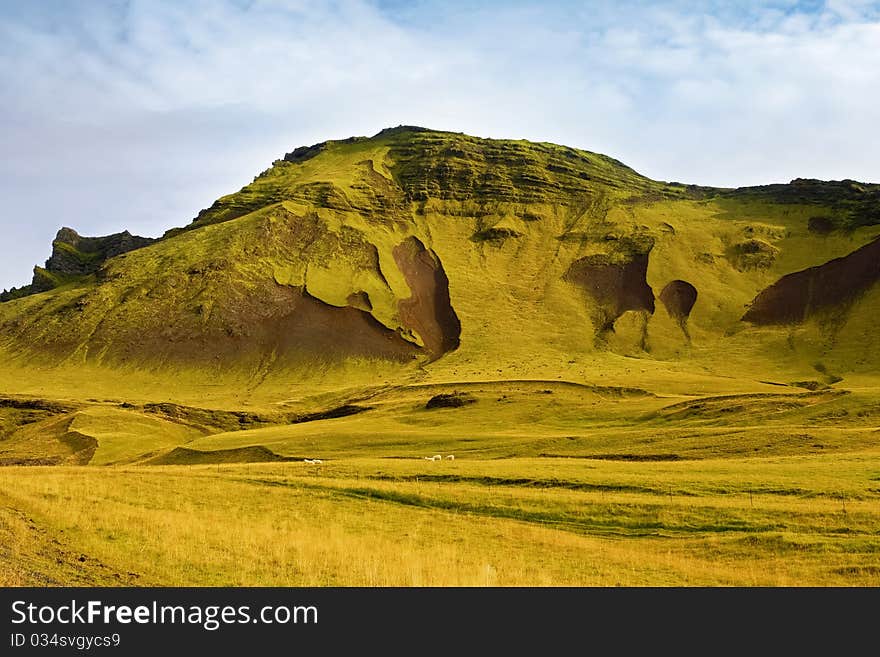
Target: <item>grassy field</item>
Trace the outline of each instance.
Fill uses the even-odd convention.
[[[628,463],[582,459],[528,459],[428,461],[352,459],[319,466],[296,463],[140,468],[8,468],[1,470],[4,585],[80,583],[152,585],[431,585],[626,585],[879,585],[880,577],[880,450],[831,457],[790,457],[674,463]]]
[[[644,378],[654,389],[554,380],[512,380],[360,386],[332,390],[299,386],[275,402],[236,408],[237,398],[220,390],[210,408],[150,402],[163,391],[120,378],[104,398],[70,387],[63,399],[7,395],[0,404],[0,585],[131,585],[554,586],[558,585],[691,586],[876,586],[880,584],[880,403],[875,380],[865,377],[815,389],[777,382],[681,373],[673,385]],[[428,408],[442,395],[459,400],[459,406]],[[179,400],[186,398],[171,384],[164,392]],[[455,459],[425,460],[436,454]]]

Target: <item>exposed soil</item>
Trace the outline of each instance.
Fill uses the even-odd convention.
[[[585,459],[614,461],[635,462],[658,462],[679,461],[684,460],[682,456],[673,453],[665,454],[643,454],[627,453],[605,454],[589,454],[581,456],[574,456],[562,454],[553,454],[541,453],[539,457],[558,458],[576,458]]]
[[[70,411],[73,407],[67,407],[50,401],[38,399],[0,398],[0,441],[10,436],[21,427],[48,419],[55,415]]]
[[[460,343],[461,323],[451,303],[447,276],[438,257],[416,237],[409,237],[392,250],[395,260],[403,274],[411,291],[411,296],[400,301],[398,306],[402,323],[420,337],[432,359],[436,359],[458,347]]]
[[[408,385],[404,389],[423,391],[445,389],[454,386],[453,392],[458,392],[462,388],[494,394],[512,389],[525,393],[552,394],[554,389],[578,391],[586,394],[590,393],[612,398],[655,397],[653,393],[641,388],[616,386],[601,386],[562,380],[530,379],[502,379],[500,380],[470,381],[457,381],[453,383],[431,383]]]
[[[64,458],[60,456],[52,456],[50,457],[6,457],[0,458],[0,466],[35,466],[58,465],[64,463]]]
[[[599,311],[597,316],[599,333],[613,331],[614,322],[626,311],[643,311],[653,314],[655,307],[654,292],[645,279],[649,258],[648,252],[622,256],[612,256],[604,254],[592,255],[573,261],[563,278],[581,287],[597,304]]]
[[[143,327],[138,335],[131,331],[124,334],[98,332],[91,341],[102,346],[113,344],[115,358],[125,363],[143,360],[192,363],[204,366],[239,361],[249,362],[256,372],[275,367],[313,366],[336,362],[351,357],[407,362],[417,357],[423,350],[379,322],[369,312],[351,306],[339,307],[328,304],[311,295],[303,287],[280,285],[273,281],[265,286],[249,290],[232,290],[222,303],[214,306],[212,321],[202,324],[182,316],[173,324],[153,324]]]
[[[84,465],[90,462],[98,446],[97,440],[93,437],[71,429],[75,414],[71,413],[55,417],[50,415],[45,419],[19,425],[16,430],[15,426],[0,444],[0,465]]]
[[[786,275],[757,295],[742,320],[758,325],[780,325],[801,323],[823,312],[843,307],[855,300],[880,280],[880,237],[844,257],[834,259],[824,264]]]
[[[204,409],[164,402],[166,403],[150,403],[143,406],[144,412],[159,415],[170,421],[199,429],[207,434],[251,429],[284,424],[293,424],[345,417],[371,410],[373,407],[347,404],[329,409],[305,414],[281,413],[258,414],[247,412]]]
[[[314,297],[304,290],[297,288],[294,292],[292,311],[282,318],[271,332],[279,349],[288,353],[302,352],[304,344],[311,358],[331,355],[373,357],[401,361],[411,360],[418,353],[418,348],[404,339],[396,332],[384,326],[369,313],[358,308],[332,306]]]
[[[561,479],[539,479],[520,477],[471,476],[459,474],[437,474],[421,473],[417,475],[396,475],[392,476],[380,474],[370,476],[369,480],[384,481],[408,481],[450,483],[464,483],[497,487],[500,486],[523,487],[541,489],[560,489],[586,491],[628,492],[644,493],[665,492],[655,488],[644,486],[621,484],[607,484],[565,480]]]
[[[669,314],[679,325],[686,338],[690,341],[690,336],[687,324],[689,316],[696,302],[698,294],[696,287],[686,281],[680,280],[673,280],[664,287],[660,294],[660,299]]]
[[[803,381],[794,381],[789,384],[791,386],[801,388],[808,390],[813,391],[828,389],[830,386],[827,384],[819,381],[811,380],[807,380]]]

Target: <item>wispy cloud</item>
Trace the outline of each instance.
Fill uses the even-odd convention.
[[[699,12],[684,0],[569,3],[508,2],[499,3],[236,0],[172,2],[78,2],[11,3],[0,8],[0,83],[3,89],[0,178],[6,243],[0,263],[0,287],[25,280],[31,264],[47,257],[47,243],[61,224],[94,233],[128,229],[154,235],[187,221],[216,197],[242,186],[277,156],[297,145],[356,134],[371,134],[388,125],[411,123],[481,135],[554,141],[612,154],[652,177],[728,186],[787,180],[796,176],[880,180],[880,133],[875,129],[880,89],[880,3],[855,0],[702,3]]]

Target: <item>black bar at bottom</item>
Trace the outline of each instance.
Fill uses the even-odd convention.
[[[216,650],[218,655],[242,654],[295,654],[310,649],[333,655],[336,648],[361,646],[368,655],[378,651],[395,653],[457,646],[456,652],[473,653],[475,639],[492,648],[492,654],[520,654],[529,645],[541,648],[580,646],[588,653],[616,646],[624,655],[639,647],[682,649],[711,638],[705,650],[738,644],[765,652],[769,641],[789,649],[801,642],[816,647],[815,640],[824,637],[839,651],[875,634],[878,589],[702,589],[486,588],[8,588],[0,590],[0,654],[163,654],[173,655]]]

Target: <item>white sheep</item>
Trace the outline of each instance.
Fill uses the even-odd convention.
[[[455,458],[455,456],[451,454],[449,455],[447,455],[446,458],[448,460],[454,460]]]
[[[324,462],[320,459],[304,459],[304,462],[308,464],[321,464]]]

